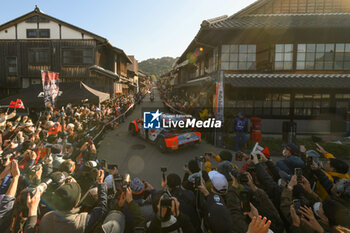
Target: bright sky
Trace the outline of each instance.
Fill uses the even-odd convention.
[[[200,28],[202,20],[216,17],[227,14],[231,15],[243,8],[254,2],[256,0],[54,0],[17,0],[15,1],[5,1],[1,4],[0,17],[0,24],[4,23],[32,11],[36,4],[45,13],[106,38],[115,46],[124,50],[127,54],[135,56],[140,61],[150,58],[159,58],[165,56],[175,57],[180,56],[192,40]]]

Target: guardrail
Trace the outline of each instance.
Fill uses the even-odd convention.
[[[132,104],[129,108],[120,115],[115,118],[107,123],[103,125],[102,129],[94,136],[93,141],[98,137],[101,135],[104,130],[106,126],[114,122],[122,117],[124,117],[135,105],[136,104]]]

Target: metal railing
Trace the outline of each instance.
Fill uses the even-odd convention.
[[[129,107],[129,108],[121,114],[112,120],[104,124],[101,130],[94,136],[93,141],[101,135],[104,130],[106,126],[116,121],[122,117],[123,117],[133,108],[135,104],[134,103],[130,106]]]

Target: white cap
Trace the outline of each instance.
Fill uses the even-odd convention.
[[[210,171],[208,174],[211,181],[211,182],[216,190],[220,192],[226,192],[228,188],[228,184],[227,180],[224,175],[216,171]]]
[[[75,125],[71,123],[70,122],[67,126],[67,129],[74,129]]]

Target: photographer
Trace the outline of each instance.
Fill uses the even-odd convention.
[[[126,228],[125,232],[140,233],[141,233],[145,232],[145,228],[146,224],[145,218],[139,206],[133,199],[132,191],[130,187],[127,187],[121,194],[118,200],[118,207],[117,209],[121,211],[125,214],[126,218]],[[128,216],[131,216],[132,219],[128,219]]]
[[[285,218],[290,223],[288,224],[293,224],[293,220],[291,214],[290,207],[292,204],[296,206],[295,210],[298,211],[299,206],[306,206],[311,207],[316,203],[320,201],[320,199],[318,195],[312,191],[309,181],[304,177],[300,177],[302,178],[300,183],[298,183],[297,175],[293,175],[287,187],[283,187],[281,197],[281,202],[280,209]],[[311,232],[310,227],[303,223],[300,226],[303,232]]]
[[[179,201],[180,205],[180,211],[189,217],[193,226],[196,230],[195,232],[201,232],[200,227],[200,222],[199,217],[196,211],[196,203],[195,196],[192,191],[182,189],[181,186],[181,178],[177,174],[171,173],[166,177],[165,181],[162,181],[162,186],[163,190],[164,190],[168,189],[171,195],[177,199]]]
[[[191,233],[196,232],[192,225],[189,219],[185,214],[181,213],[179,206],[180,206],[178,201],[175,197],[171,197],[167,192],[161,191],[153,196],[152,201],[152,205],[155,216],[151,221],[147,223],[147,228],[146,232],[153,233],[176,232]]]
[[[256,154],[252,154],[250,159],[247,161],[251,164],[253,164],[253,168],[250,172],[256,185],[260,188],[264,190],[269,197],[273,202],[276,208],[279,208],[280,204],[280,199],[282,190],[281,189],[279,185],[277,183],[275,179],[279,177],[278,173],[278,169],[276,167],[272,162],[267,159],[263,153],[258,153],[258,155]],[[272,175],[269,174],[275,174],[276,178],[274,179]],[[257,158],[260,157],[260,160]]]
[[[349,166],[346,162],[336,158],[331,154],[324,150],[325,149],[316,143],[319,152],[323,154],[327,160],[326,164],[325,164],[324,168],[320,168],[314,161],[311,167],[313,173],[317,178],[317,182],[315,191],[320,197],[323,200],[330,198],[332,195],[332,188],[339,180],[343,179],[350,180],[349,171]]]
[[[100,169],[96,178],[96,182],[98,187],[98,205],[89,213],[85,212],[79,213],[79,209],[76,208],[80,202],[81,194],[81,190],[78,183],[71,182],[67,183],[60,187],[55,192],[55,210],[45,214],[41,220],[39,227],[39,232],[50,232],[54,233],[67,232],[92,232],[98,222],[102,221],[107,213],[107,185],[103,182],[104,176],[104,172]],[[29,217],[28,222],[25,228],[25,233],[29,233],[36,232],[35,227],[37,219],[36,211],[39,203],[37,194],[32,197],[27,199],[27,205],[29,209]]]
[[[276,166],[282,171],[286,173],[291,176],[292,175],[293,175],[295,167],[296,168],[304,168],[304,162],[300,157],[300,150],[298,146],[292,143],[286,145],[283,150],[282,153],[284,159],[277,161]]]
[[[10,184],[7,190],[5,195],[0,195],[0,229],[7,229],[10,224],[11,220],[12,211],[14,204],[17,190],[18,182],[20,175],[20,173],[17,162],[14,160],[8,164],[4,170],[1,174],[1,177],[8,173],[12,176],[12,179]]]
[[[233,224],[236,220],[230,218],[230,212],[228,206],[227,207],[224,199],[228,189],[228,183],[224,175],[216,171],[209,172],[210,183],[208,184],[210,192],[209,192],[204,183],[204,182],[198,187],[205,197],[206,201],[205,204],[206,214],[204,217],[204,221],[207,225],[207,228],[211,230],[211,232],[216,233],[220,233],[231,232],[233,228]]]

